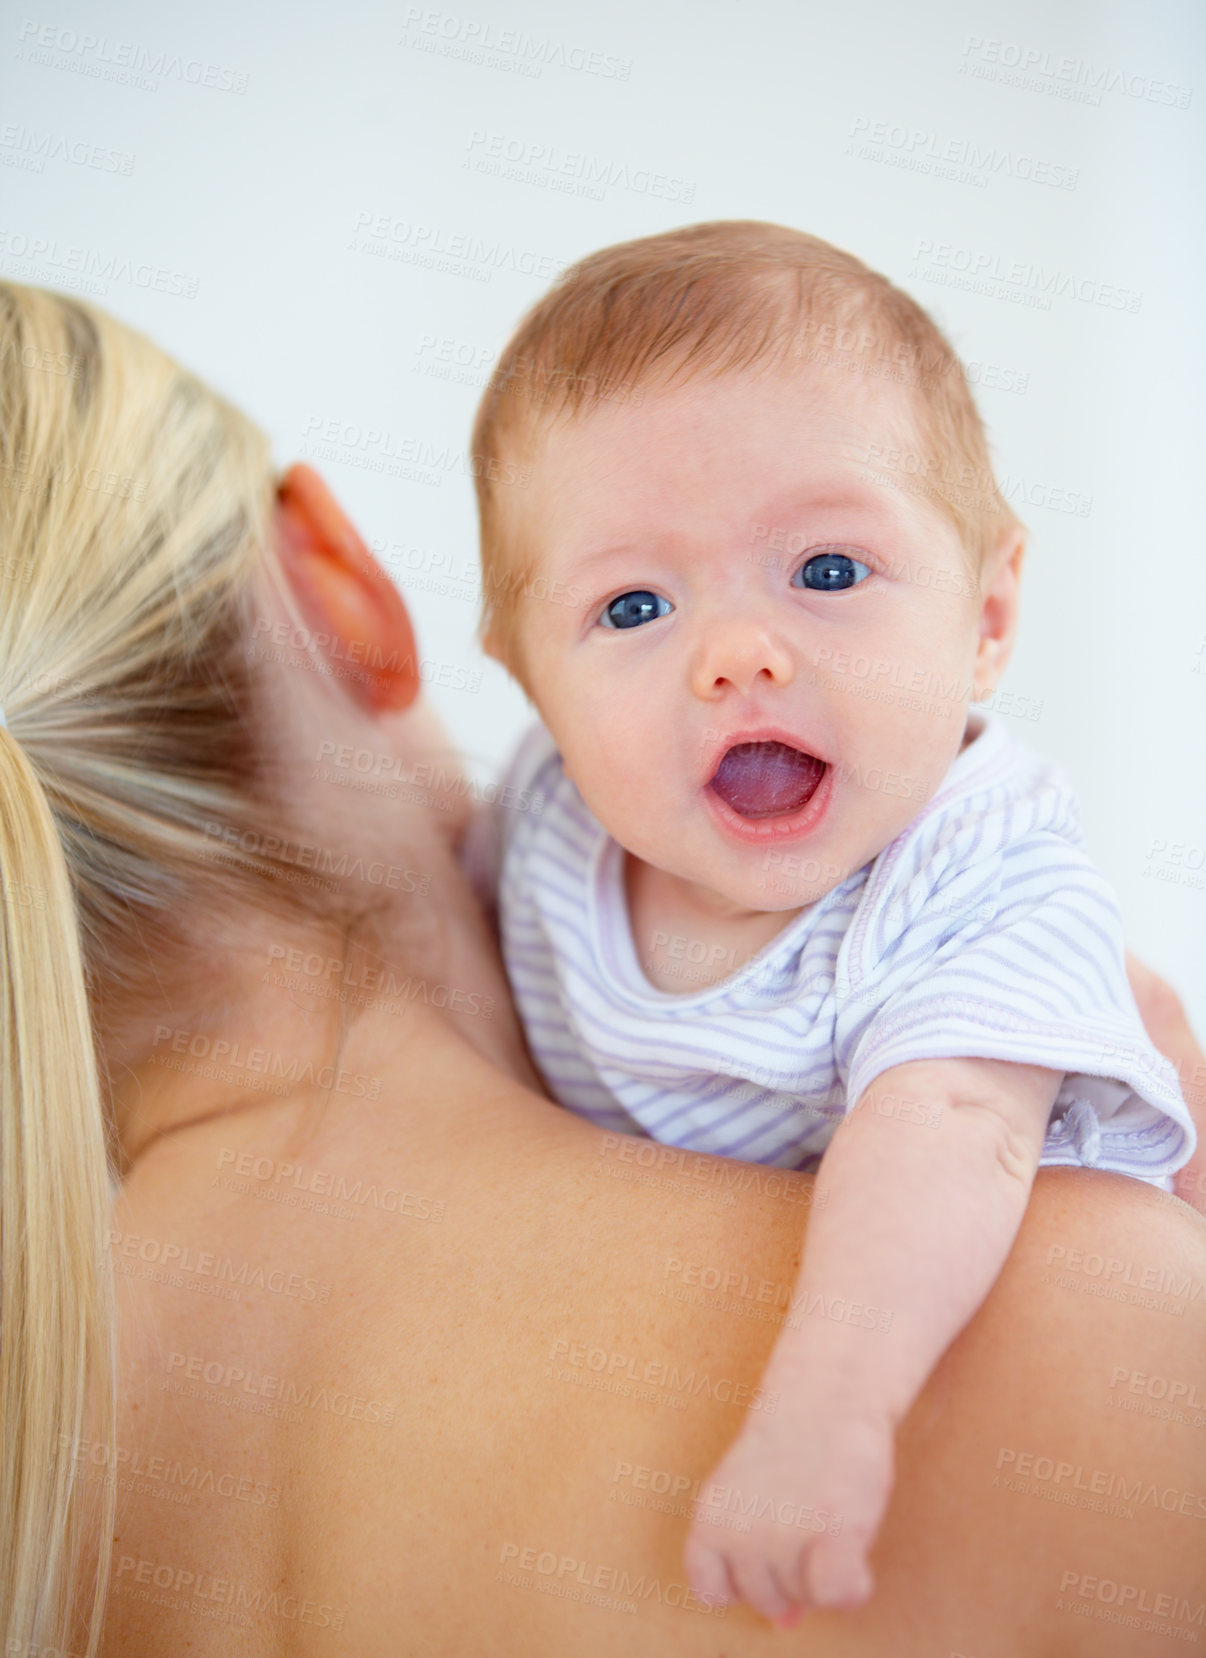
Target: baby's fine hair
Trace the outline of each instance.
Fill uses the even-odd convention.
[[[959,358],[931,318],[914,299],[852,255],[802,231],[764,221],[710,221],[607,247],[576,262],[524,316],[506,345],[477,411],[471,443],[480,520],[483,601],[478,638],[490,636],[501,659],[525,688],[528,682],[519,634],[523,603],[537,576],[535,549],[525,543],[522,493],[514,484],[541,424],[606,402],[636,406],[652,384],[682,383],[701,371],[717,374],[765,365],[820,364],[903,385],[910,391],[917,419],[918,453],[883,459],[885,484],[927,497],[955,525],[977,578],[1002,531],[1019,525],[996,483],[984,429]]]

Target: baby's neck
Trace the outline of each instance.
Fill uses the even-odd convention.
[[[713,903],[700,890],[625,852],[624,881],[633,945],[642,970],[654,987],[671,993],[688,994],[724,980],[760,951],[800,913],[800,908],[776,911],[743,910],[716,897]]]

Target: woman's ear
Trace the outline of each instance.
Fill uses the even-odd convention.
[[[277,544],[282,567],[315,646],[352,697],[370,711],[400,710],[411,706],[421,689],[413,629],[402,597],[318,474],[301,463],[293,465],[279,481],[275,514]]]
[[[1027,531],[1019,524],[1012,524],[1002,531],[985,566],[981,591],[980,636],[973,672],[973,700],[985,700],[995,689],[1012,653],[1019,617],[1021,568],[1025,553]]]

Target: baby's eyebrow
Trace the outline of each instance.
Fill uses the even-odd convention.
[[[573,568],[584,570],[593,568],[621,555],[647,550],[637,541],[627,541],[594,548],[587,548],[573,555],[568,562]]]
[[[870,502],[881,504],[884,493],[882,486],[851,480],[830,487],[783,498],[768,508],[759,521],[793,516],[809,510],[828,510],[836,508],[863,507]]]
[[[895,505],[895,494],[886,486],[850,480],[782,498],[748,521],[749,545],[762,544],[770,533],[779,529],[795,528],[804,513],[851,509],[883,519],[885,505]],[[587,547],[568,555],[564,570],[585,575],[625,556],[646,555],[673,550],[669,538],[657,536],[644,540],[633,537],[613,543]]]

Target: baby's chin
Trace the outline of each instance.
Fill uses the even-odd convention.
[[[681,841],[673,851],[666,849],[664,860],[642,856],[641,863],[677,884],[680,898],[703,914],[714,912],[718,918],[734,919],[742,914],[792,912],[815,902],[837,887],[849,872],[810,850],[770,849],[764,856],[734,847],[727,856],[717,853],[714,843],[693,856]]]

